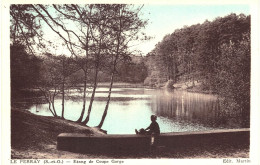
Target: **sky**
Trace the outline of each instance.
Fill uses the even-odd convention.
[[[154,38],[149,41],[141,43],[134,47],[134,48],[139,50],[145,55],[151,51],[155,47],[156,43],[161,41],[165,35],[173,33],[176,29],[180,29],[186,25],[188,26],[200,23],[202,23],[206,20],[211,21],[218,17],[223,17],[228,15],[231,13],[241,14],[242,13],[246,15],[250,15],[250,10],[249,5],[144,5],[143,10],[142,9],[143,14],[142,18],[149,19],[149,23],[145,29],[146,34]]]
[[[156,44],[162,40],[165,35],[173,33],[177,29],[179,29],[185,26],[188,26],[200,23],[202,23],[206,20],[211,21],[218,17],[223,17],[228,15],[232,13],[250,15],[250,10],[249,5],[168,5],[162,5],[154,4],[152,5],[144,5],[142,9],[142,13],[141,18],[147,20],[148,20],[148,25],[143,30],[147,35],[152,37],[152,39],[147,41],[138,42],[134,42],[130,45],[130,49],[132,52],[136,52],[136,55],[140,55],[139,52],[144,56],[154,49]],[[53,53],[58,54],[65,54],[69,55],[70,53],[66,48],[61,46],[63,42],[59,38],[46,24],[47,38],[52,38],[53,41],[60,43],[58,47],[55,49]]]

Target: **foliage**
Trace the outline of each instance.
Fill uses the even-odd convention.
[[[118,64],[117,71],[117,76],[115,80],[115,81],[120,82],[138,83],[143,83],[145,79],[147,76],[147,69],[143,62],[139,63],[136,63],[131,61],[129,62],[125,62]]]
[[[222,18],[218,17],[212,22],[206,21],[202,24],[193,25],[188,27],[186,26],[181,29],[176,30],[171,34],[165,36],[161,42],[156,45],[155,49],[148,54],[146,62],[148,69],[148,76],[147,80],[158,82],[162,80],[165,82],[171,79],[179,81],[184,78],[186,82],[190,81],[194,83],[196,80],[202,82],[202,89],[217,94],[223,98],[222,104],[224,108],[225,113],[233,114],[242,114],[244,119],[248,121],[250,109],[250,26],[250,16],[231,14]]]
[[[42,58],[42,62],[40,71],[39,82],[37,87],[43,94],[46,100],[49,104],[49,109],[55,117],[56,117],[60,116],[56,113],[55,106],[55,97],[60,94],[62,95],[62,112],[61,117],[64,118],[64,108],[65,94],[65,90],[75,86],[75,82],[70,79],[71,75],[80,69],[76,64],[73,58],[64,56],[55,56],[49,53],[48,53],[44,55],[46,56],[40,57]]]
[[[250,33],[245,33],[242,38],[241,42],[235,43],[223,44],[221,47],[221,58],[218,63],[221,63],[221,67],[218,72],[219,73],[217,78],[219,83],[218,88],[218,93],[227,100],[222,102],[223,109],[227,109],[230,116],[234,116],[238,114],[244,118],[244,123],[247,128],[249,126],[250,106],[250,61],[251,57],[250,46]]]
[[[82,122],[85,124],[88,122],[92,106],[95,96],[96,89],[99,81],[99,71],[110,75],[110,87],[106,106],[99,127],[103,124],[107,112],[114,79],[120,62],[128,58],[132,53],[129,49],[130,44],[137,40],[148,39],[144,34],[139,31],[148,23],[140,18],[142,6],[122,4],[91,4],[81,5],[77,4],[53,5],[32,4],[30,5],[11,5],[10,11],[11,17],[11,38],[13,43],[20,43],[27,46],[25,50],[31,54],[37,54],[41,55],[52,52],[43,58],[39,80],[39,84],[38,88],[43,92],[46,99],[49,103],[49,109],[55,117],[59,115],[55,111],[55,105],[54,107],[55,98],[58,94],[62,94],[63,100],[62,105],[64,105],[64,89],[71,84],[83,84],[83,107],[78,122]],[[141,65],[131,63],[128,67],[134,66],[138,70],[143,70],[144,74],[136,75],[129,71],[129,67],[125,69],[134,81],[140,81],[145,75],[145,68]],[[70,66],[68,58],[56,56],[56,48],[55,53],[53,47],[63,49],[73,57],[74,64]],[[93,89],[87,113],[87,117],[83,120],[86,104],[86,93],[87,85],[91,83]],[[58,36],[58,40],[50,41],[48,37],[49,34]],[[49,48],[49,51],[42,49],[44,48]],[[75,68],[78,72],[73,74]],[[81,76],[80,78],[72,79],[76,77]],[[63,117],[63,108],[61,117]],[[123,75],[121,71],[120,75]]]
[[[112,65],[110,66],[111,70],[111,77],[109,90],[107,98],[107,102],[100,122],[98,126],[100,128],[101,128],[103,124],[106,117],[110,101],[114,79],[116,73],[116,69],[117,65],[120,60],[127,59],[131,52],[129,52],[129,47],[132,40],[138,40],[138,38],[140,38],[141,29],[145,27],[147,23],[146,21],[141,19],[140,16],[140,11],[143,7],[136,7],[133,5],[118,4],[120,5],[111,5],[112,9],[109,14],[111,14],[112,18],[109,22],[111,24],[109,30],[110,28],[110,42],[112,43],[109,52],[111,52],[110,56],[111,62]],[[144,39],[146,38],[144,35]]]
[[[15,44],[10,46],[10,50],[11,70],[11,87],[12,91],[18,90],[26,88],[34,88],[37,84],[39,79],[40,73],[40,68],[41,60],[37,57],[33,55],[29,55],[25,50],[25,46],[24,46],[20,44]]]
[[[10,6],[11,25],[10,23],[10,34],[11,42],[13,45],[17,44],[24,45],[25,50],[27,53],[36,55],[36,48],[37,50],[41,49],[41,51],[45,51],[46,49],[46,45],[48,42],[47,40],[43,38],[43,34],[41,22],[35,14],[32,9],[30,5],[20,5],[14,4]]]

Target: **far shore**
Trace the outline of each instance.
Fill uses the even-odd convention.
[[[197,82],[193,83],[189,81],[187,82],[178,82],[174,83],[172,88],[171,89],[181,90],[191,92],[203,93],[207,94],[211,94],[213,92],[209,91],[206,91],[201,89],[201,83]],[[137,83],[119,82],[114,82],[113,84],[113,88],[138,88],[157,89],[165,89],[165,85],[167,82],[164,83],[156,86],[150,86],[146,84],[142,83]],[[100,88],[107,88],[110,86],[110,82],[101,82],[96,85]],[[21,90],[28,91],[38,91],[38,89],[37,88],[33,88],[31,89],[23,89]],[[78,84],[74,87],[72,87],[72,89],[76,88],[80,88],[84,86],[83,84]],[[92,86],[92,84],[88,83],[87,86],[91,88]]]

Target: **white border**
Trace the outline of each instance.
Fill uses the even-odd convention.
[[[199,0],[191,2],[190,0],[172,1],[162,0],[158,1],[152,0],[148,1],[148,0],[143,1],[137,0],[125,1],[113,0],[109,1],[105,0],[93,0],[89,1],[83,0],[66,0],[66,4],[73,3],[78,3],[82,4],[87,3],[120,3],[153,4],[201,4],[209,5],[230,4],[249,4],[251,13],[251,24],[252,28],[251,39],[251,76],[251,135],[250,156],[251,164],[260,165],[260,161],[259,157],[260,153],[260,147],[259,143],[260,139],[259,129],[260,123],[260,92],[257,85],[260,84],[260,77],[259,68],[260,62],[259,49],[260,41],[259,37],[260,35],[259,31],[260,27],[260,14],[259,10],[260,6],[260,1],[256,0]],[[64,0],[58,0],[54,1],[46,0],[48,1],[24,0],[3,0],[1,3],[1,163],[4,165],[10,164],[11,149],[10,148],[10,76],[10,59],[8,55],[10,54],[9,45],[10,41],[9,28],[9,4],[22,4],[20,3],[33,4],[39,3],[46,4],[60,4],[64,3]],[[124,164],[198,164],[208,164],[212,165],[217,164],[223,164],[223,159],[155,159],[129,159],[125,160]]]

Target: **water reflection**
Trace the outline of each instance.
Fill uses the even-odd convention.
[[[194,123],[201,124],[207,127],[223,127],[222,123],[222,119],[220,118],[220,114],[219,103],[216,96],[212,95],[195,93],[190,93],[182,91],[172,91],[162,90],[156,94],[158,95],[154,95],[152,103],[152,111],[158,115],[163,117],[170,118],[175,121],[184,121],[187,123]]]
[[[227,127],[220,116],[220,109],[216,96],[194,93],[190,93],[182,91],[173,91],[138,88],[115,88],[112,97],[107,117],[102,128],[108,131],[109,134],[133,134],[135,128],[139,129],[140,128],[147,127],[150,123],[150,115],[155,114],[158,116],[158,122],[162,132],[181,132],[186,131],[207,130],[225,127]],[[94,102],[93,107],[88,125],[91,126],[97,126],[102,116],[105,107],[108,88],[103,88],[98,89],[97,98]],[[72,91],[70,95],[76,97],[77,99],[72,100],[68,98],[65,102],[65,118],[71,120],[76,121],[79,117],[82,107],[82,99],[79,91]],[[34,104],[28,109],[33,113],[44,116],[52,116],[48,109],[48,104],[44,104]],[[61,114],[61,99],[57,98],[55,102],[57,114]]]

